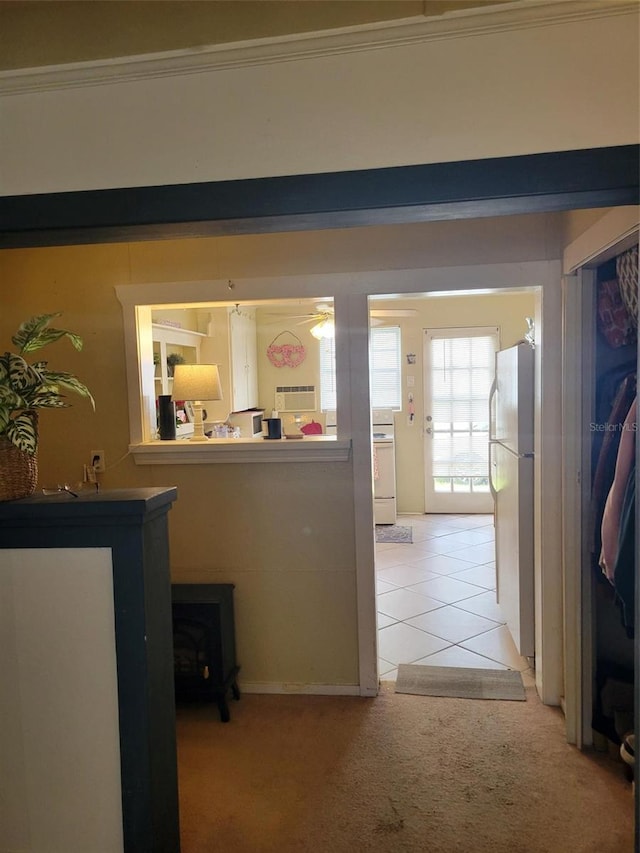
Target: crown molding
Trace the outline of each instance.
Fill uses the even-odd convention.
[[[0,96],[45,92],[55,90],[126,82],[170,76],[192,75],[217,71],[335,55],[391,48],[440,40],[478,36],[537,27],[542,27],[638,13],[638,0],[611,0],[605,4],[600,0],[521,0],[513,3],[468,9],[433,18],[419,16],[388,22],[318,32],[293,35],[110,59],[4,71],[0,72]]]

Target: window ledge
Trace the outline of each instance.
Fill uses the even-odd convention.
[[[312,436],[302,440],[229,439],[211,439],[205,442],[192,442],[188,440],[160,441],[160,440],[131,445],[129,449],[138,465],[240,463],[327,462],[346,461],[350,458],[351,440],[339,440],[332,436]]]

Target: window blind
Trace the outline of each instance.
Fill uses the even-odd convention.
[[[400,410],[401,406],[401,338],[400,327],[387,326],[370,329],[370,383],[372,408],[388,408]],[[320,340],[320,393],[321,407],[323,411],[336,409],[336,383],[335,338],[326,338]]]

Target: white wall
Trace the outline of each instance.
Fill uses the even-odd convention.
[[[47,851],[119,853],[123,850],[119,731],[111,549],[105,548],[0,550],[0,719],[0,754],[3,760],[0,775],[0,852],[42,853]]]
[[[563,15],[555,22],[531,15],[534,25],[508,24],[507,12],[494,13],[443,35],[424,27],[395,32],[385,45],[351,38],[352,48],[339,41],[289,40],[267,54],[246,49],[224,52],[210,68],[165,76],[161,66],[119,82],[43,90],[51,81],[39,82],[34,91],[0,96],[1,195],[129,186],[157,185],[473,159],[626,144],[638,141],[638,6],[597,5],[593,15]],[[7,91],[7,78],[0,75],[0,94]]]

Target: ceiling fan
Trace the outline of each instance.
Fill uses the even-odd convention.
[[[315,310],[306,314],[292,315],[278,315],[282,318],[286,316],[289,319],[295,319],[300,321],[295,325],[304,325],[310,323],[314,323],[310,331],[313,336],[319,339],[326,337],[333,337],[335,328],[334,321],[334,307],[327,303],[320,303],[315,305]],[[417,313],[416,309],[371,309],[369,313],[372,320],[372,325],[380,325],[384,318],[396,318],[413,316]]]

